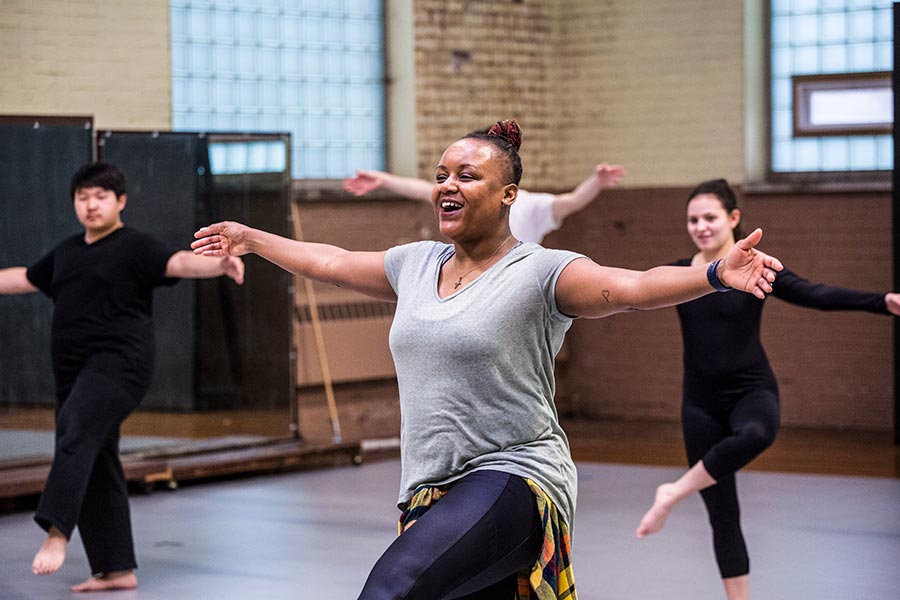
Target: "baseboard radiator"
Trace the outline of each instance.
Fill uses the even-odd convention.
[[[381,379],[393,379],[396,375],[388,344],[388,336],[394,312],[394,303],[376,301],[354,292],[316,286],[315,290],[318,313],[331,378],[334,383]],[[313,326],[309,300],[306,296],[303,282],[295,282],[294,345],[296,356],[296,386],[322,385],[323,381]]]

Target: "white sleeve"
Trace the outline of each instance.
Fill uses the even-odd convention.
[[[545,235],[559,228],[561,222],[554,218],[553,209],[554,195],[547,193],[533,193],[523,190],[519,190],[517,198],[511,207],[509,217],[511,233],[518,239],[524,242],[533,242],[540,243]]]

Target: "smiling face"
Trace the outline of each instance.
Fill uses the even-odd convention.
[[[126,195],[117,196],[115,191],[96,186],[79,188],[75,191],[73,200],[76,216],[85,229],[85,237],[89,242],[99,239],[121,227],[122,227],[121,212],[124,208],[126,203]]]
[[[432,193],[432,200],[442,233],[457,242],[472,239],[489,238],[508,229],[508,208],[515,199],[518,187],[514,184],[504,182],[504,166],[503,157],[497,155],[499,151],[490,144],[476,139],[462,139],[449,146],[444,152],[436,169],[435,184]]]
[[[705,193],[696,196],[690,200],[687,206],[687,230],[696,246],[705,257],[712,258],[722,255],[728,251],[734,243],[734,230],[740,222],[740,211],[736,208],[729,213],[725,208],[720,198],[714,194]]]

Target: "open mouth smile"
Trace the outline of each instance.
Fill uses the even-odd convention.
[[[440,204],[441,209],[443,213],[447,214],[451,214],[457,212],[463,208],[462,204],[456,201],[450,200],[443,200]]]

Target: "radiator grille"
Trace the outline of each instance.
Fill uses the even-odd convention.
[[[368,302],[363,301],[358,302],[318,304],[318,315],[321,322],[380,318],[392,319],[395,307],[393,303],[381,302]],[[300,305],[296,307],[298,320],[302,323],[311,322],[311,311],[309,305]]]
[[[355,293],[345,291],[323,290],[321,295],[317,294],[317,309],[331,377],[334,383],[382,379],[391,379],[396,376],[388,344],[388,337],[395,307],[393,303],[374,301]],[[310,307],[304,295],[298,292],[295,307],[294,332],[294,345],[297,354],[296,367],[296,385],[301,386],[321,385],[323,381],[312,323]]]

